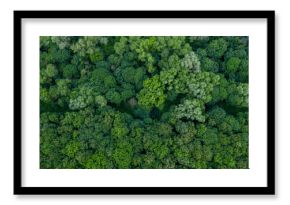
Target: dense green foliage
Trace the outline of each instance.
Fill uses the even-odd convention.
[[[97,37],[55,37],[40,37],[40,168],[72,169],[133,168],[186,168],[193,169],[248,168],[248,37],[207,37],[159,36],[139,37],[135,36]]]

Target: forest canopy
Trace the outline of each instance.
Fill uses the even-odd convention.
[[[243,36],[86,36],[40,36],[40,168],[45,169],[243,169],[248,168],[248,37]]]

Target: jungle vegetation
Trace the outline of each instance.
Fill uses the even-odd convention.
[[[40,36],[40,168],[45,169],[241,169],[248,168],[248,37],[239,36],[82,36]]]

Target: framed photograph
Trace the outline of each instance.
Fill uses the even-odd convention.
[[[148,194],[152,195],[187,194],[275,194],[275,22],[275,11],[14,11],[14,194]]]

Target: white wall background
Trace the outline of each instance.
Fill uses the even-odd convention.
[[[175,1],[169,0],[164,1],[150,0],[143,1],[131,0],[108,0],[102,1],[90,0],[84,0],[80,1],[76,0],[65,1],[53,0],[46,1],[30,0],[23,1],[19,0],[14,0],[4,1],[0,2],[0,34],[1,39],[0,54],[0,91],[1,95],[0,104],[0,140],[0,203],[5,205],[16,204],[42,205],[47,204],[61,205],[88,204],[116,204],[120,205],[143,204],[164,204],[168,205],[175,204],[213,204],[217,205],[238,204],[253,204],[257,205],[261,204],[265,205],[272,204],[289,204],[290,200],[290,190],[289,186],[290,182],[290,165],[289,161],[290,151],[290,133],[288,130],[290,95],[288,91],[290,87],[288,60],[290,41],[290,29],[289,24],[290,16],[289,7],[286,0],[274,1],[267,0],[261,1],[245,0],[241,1],[223,0],[202,0],[194,2],[193,0],[188,1],[184,0]],[[14,196],[13,193],[13,10],[62,10],[67,10],[172,10],[276,10],[276,192],[276,196]]]

